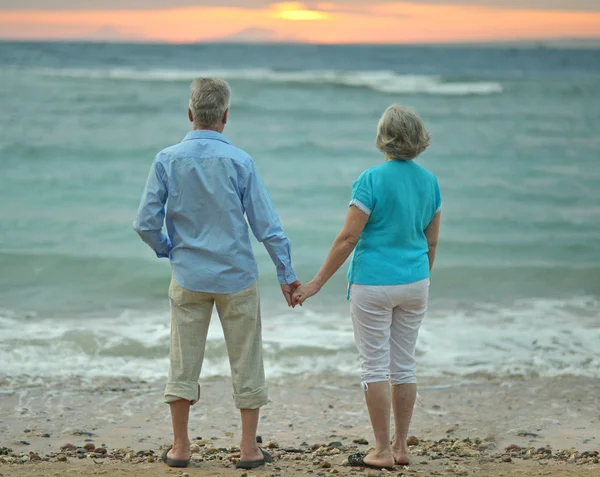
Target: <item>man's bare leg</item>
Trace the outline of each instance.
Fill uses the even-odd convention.
[[[188,460],[190,457],[190,443],[188,435],[188,426],[190,407],[190,401],[182,399],[169,403],[170,407],[174,434],[174,443],[173,447],[168,453],[167,457],[172,459],[181,460]]]
[[[263,459],[263,455],[258,446],[256,439],[260,410],[261,409],[240,409],[242,425],[242,436],[240,448],[240,459],[243,461],[255,461]]]

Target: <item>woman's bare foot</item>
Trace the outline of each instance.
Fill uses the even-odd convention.
[[[390,449],[386,452],[380,452],[376,450],[373,450],[366,455],[363,459],[363,461],[366,464],[373,465],[381,467],[394,467],[394,458]]]
[[[407,465],[409,461],[408,447],[405,442],[403,446],[395,441],[393,441],[391,446],[392,448],[392,452],[395,463],[399,465]]]

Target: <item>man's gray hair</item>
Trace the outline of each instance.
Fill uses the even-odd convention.
[[[215,78],[206,78],[202,77],[193,81],[191,85],[190,103],[189,106],[192,112],[195,125],[203,127],[214,127],[222,120],[226,110],[230,107],[231,89],[229,85],[226,81]]]
[[[430,144],[430,136],[425,128],[421,119],[417,112],[413,109],[396,104],[393,104],[384,112],[378,124],[377,130],[376,143],[377,148],[389,157],[393,159],[410,160],[415,158],[424,151]]]

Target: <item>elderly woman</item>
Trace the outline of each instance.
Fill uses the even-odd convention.
[[[351,465],[379,468],[392,468],[394,464],[408,465],[407,435],[416,397],[415,345],[420,326],[427,308],[430,272],[435,259],[440,223],[441,196],[436,176],[412,161],[430,145],[430,137],[417,113],[401,105],[392,105],[385,111],[378,124],[376,146],[385,156],[384,162],[363,172],[353,184],[351,201],[345,222],[322,267],[312,281],[299,287],[293,295],[293,303],[300,304],[318,292],[356,248],[348,272],[350,306],[355,338],[362,368],[362,384],[376,442],[375,450],[365,456],[354,454],[348,459]],[[394,412],[395,428],[394,440],[390,446],[390,409]]]

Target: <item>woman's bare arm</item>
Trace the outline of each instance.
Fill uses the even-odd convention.
[[[425,230],[425,234],[427,241],[429,249],[427,255],[428,255],[430,272],[432,270],[435,259],[439,236],[440,223],[441,219],[441,212],[437,212],[432,220]]]
[[[341,231],[336,238],[324,263],[312,281],[297,288],[293,296],[293,300],[294,304],[301,304],[308,298],[317,293],[320,289],[337,271],[347,259],[353,251],[368,220],[369,216],[355,206],[350,206],[347,215],[345,222]]]

